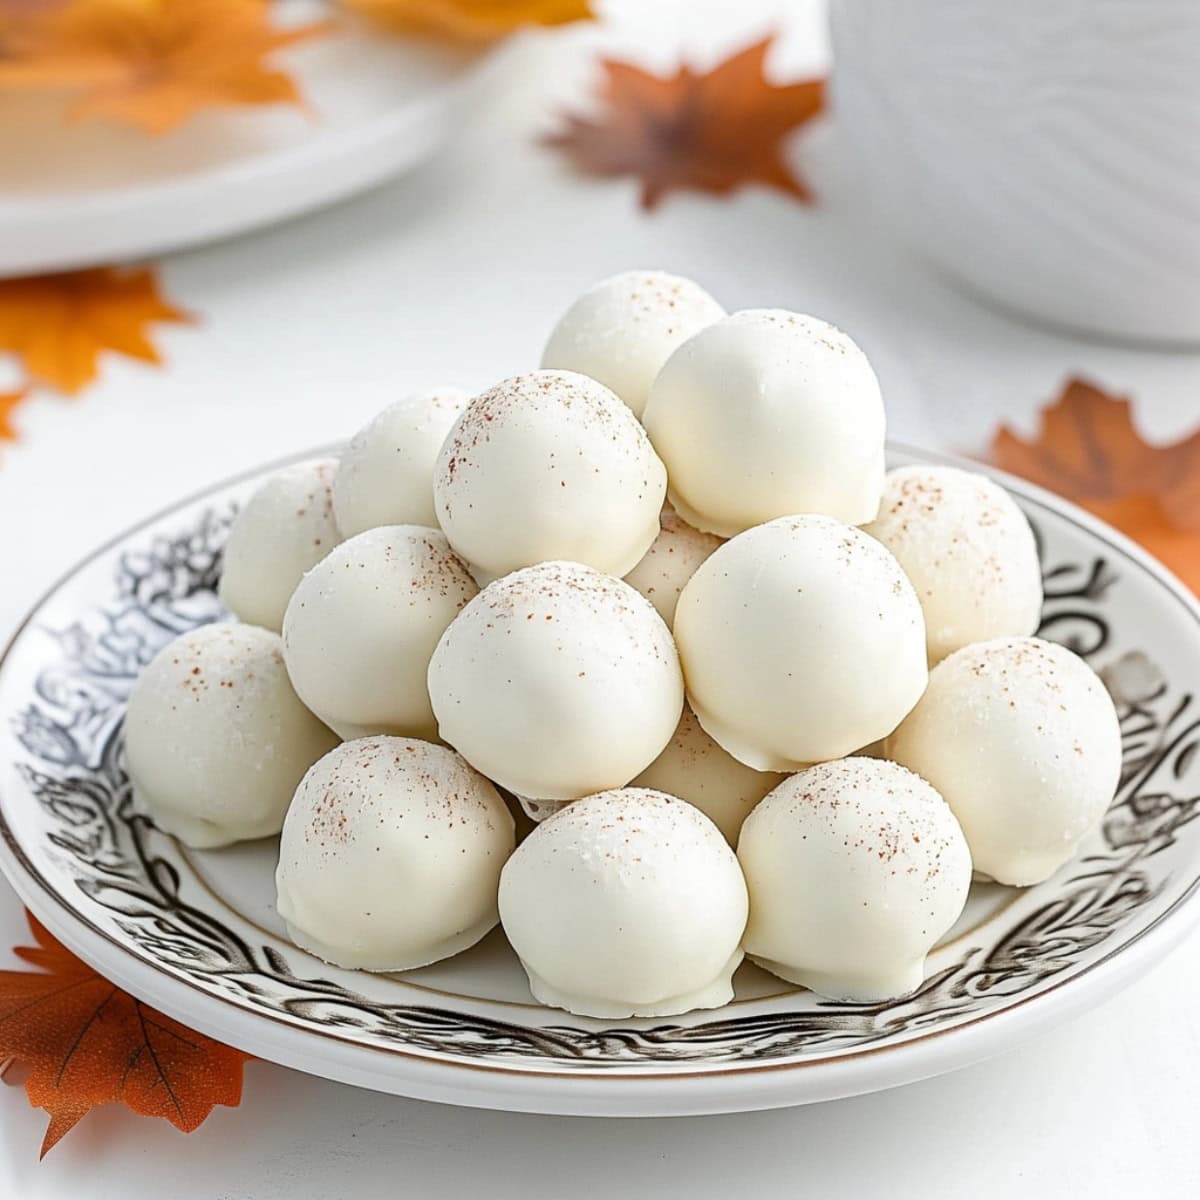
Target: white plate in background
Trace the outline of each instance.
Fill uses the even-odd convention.
[[[458,113],[480,87],[503,53],[397,37],[348,23],[328,35],[282,50],[270,60],[294,76],[307,104],[208,109],[161,138],[108,120],[67,123],[70,95],[50,92],[2,93],[0,107],[0,278],[48,272],[136,259],[245,232],[343,199],[417,166],[446,138]],[[328,7],[308,0],[288,0],[280,6],[286,25],[329,14]]]

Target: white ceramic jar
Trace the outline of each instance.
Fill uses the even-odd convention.
[[[1032,318],[1098,335],[1173,343],[1200,343],[1200,2],[1180,0],[831,0],[836,118],[878,197],[916,247],[979,294]]]

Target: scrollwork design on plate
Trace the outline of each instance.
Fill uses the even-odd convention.
[[[463,1059],[554,1060],[597,1069],[667,1063],[750,1063],[860,1049],[965,1019],[1040,988],[1135,919],[1163,884],[1145,868],[1200,811],[1200,796],[1180,792],[1200,743],[1200,717],[1192,696],[1172,687],[1155,664],[1137,649],[1105,661],[1110,642],[1109,595],[1119,573],[1105,560],[1055,563],[1045,571],[1046,603],[1041,633],[1070,646],[1097,665],[1118,707],[1125,745],[1121,787],[1091,854],[1069,867],[1040,904],[1026,905],[998,938],[985,945],[972,937],[956,961],[903,1000],[869,1005],[822,1001],[809,996],[786,1008],[749,1005],[730,1015],[603,1028],[596,1023],[532,1025],[431,1006],[378,1002],[321,975],[312,958],[248,940],[219,916],[185,900],[179,874],[145,817],[134,812],[123,762],[121,719],[130,688],[144,664],[176,634],[223,616],[215,594],[222,546],[234,512],[227,506],[206,510],[188,527],[117,556],[112,598],[54,636],[59,656],[38,677],[32,700],[18,717],[17,735],[28,758],[18,768],[45,815],[50,851],[66,863],[76,886],[145,958],[261,1012],[379,1044]]]

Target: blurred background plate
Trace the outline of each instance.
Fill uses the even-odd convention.
[[[284,50],[271,59],[294,76],[308,104],[204,111],[176,131],[161,138],[103,120],[70,125],[64,120],[70,97],[56,93],[9,94],[0,107],[0,278],[69,269],[142,257],[238,234],[341,200],[412,168],[430,155],[447,136],[464,101],[491,76],[500,52],[397,38],[348,25],[328,36]],[[281,4],[281,23],[292,24],[326,15],[327,9],[308,0]]]

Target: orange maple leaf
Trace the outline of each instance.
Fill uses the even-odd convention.
[[[18,434],[11,421],[12,415],[15,411],[27,397],[27,390],[23,389],[13,392],[0,393],[0,441],[18,441]]]
[[[15,20],[7,30],[0,55],[0,88],[80,88],[82,93],[70,112],[71,119],[106,118],[131,124],[155,135],[170,131],[203,107],[303,102],[290,75],[267,66],[263,60],[272,53],[328,29],[326,21],[283,30],[270,27],[269,6],[257,0],[68,0],[39,17]]]
[[[600,95],[606,108],[598,120],[569,114],[562,128],[545,139],[547,144],[562,150],[580,171],[604,177],[635,176],[641,180],[641,206],[651,210],[671,190],[692,189],[723,195],[752,182],[774,187],[808,204],[813,199],[808,187],[789,167],[783,154],[784,137],[822,112],[825,88],[822,78],[775,86],[764,75],[764,63],[773,40],[770,36],[725,60],[708,73],[698,73],[685,64],[669,77],[656,76],[626,62],[602,60],[605,75]]]
[[[45,1109],[51,1117],[41,1149],[42,1156],[94,1107],[120,1101],[136,1113],[164,1118],[187,1133],[203,1122],[215,1105],[237,1106],[241,1099],[243,1065],[251,1056],[198,1034],[122,992],[74,956],[29,915],[29,923],[38,947],[18,947],[14,953],[40,971],[0,971],[0,1059],[18,1062],[29,1071],[24,1086],[31,1105]]]
[[[488,40],[504,36],[526,25],[555,26],[593,18],[589,0],[342,0],[343,5],[385,28],[404,33],[434,34],[464,40]]]
[[[62,8],[69,0],[0,0],[0,22],[32,19],[43,15],[52,10]]]
[[[71,395],[78,392],[96,377],[99,352],[109,350],[155,364],[162,360],[144,330],[153,322],[188,322],[191,317],[162,298],[155,275],[150,268],[127,270],[98,268],[75,272],[0,281],[0,350],[19,355],[29,376]]]
[[[1134,426],[1129,398],[1114,396],[1083,380],[1071,379],[1056,400],[1042,410],[1039,430],[1034,438],[1026,441],[1004,425],[995,433],[990,450],[993,463],[1067,497],[1132,537],[1174,570],[1194,590],[1200,592],[1200,431],[1174,444],[1155,446],[1146,442]]]

